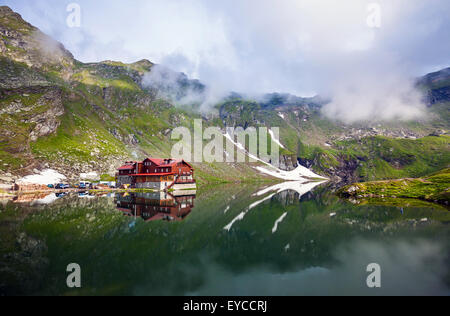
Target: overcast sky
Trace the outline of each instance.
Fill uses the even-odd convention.
[[[240,0],[215,1],[211,0],[86,0],[74,1],[52,0],[0,0],[1,4],[8,5],[37,27],[61,42],[82,62],[113,60],[131,62],[145,58],[183,72],[208,84],[218,91],[234,91],[251,93],[274,92],[286,92],[306,96],[317,94],[334,96],[334,102],[328,108],[328,113],[344,119],[348,116],[358,119],[373,115],[390,117],[420,115],[421,109],[410,82],[410,78],[450,66],[450,1],[446,0]],[[67,24],[67,5],[73,2],[81,6],[81,27],[70,28]]]

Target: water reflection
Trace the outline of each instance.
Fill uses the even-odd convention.
[[[389,294],[450,294],[450,236],[448,226],[450,214],[446,208],[428,204],[396,206],[380,205],[354,205],[338,198],[328,186],[315,183],[299,183],[291,182],[277,185],[226,185],[200,188],[199,192],[145,193],[124,194],[108,193],[94,196],[73,193],[61,198],[55,195],[37,196],[38,202],[0,204],[0,294],[109,295],[245,295],[354,294],[370,295]],[[83,289],[78,292],[67,288],[64,268],[68,262],[76,262],[83,267]],[[366,266],[374,262],[382,266],[382,288],[378,290],[368,289],[366,283]],[[183,221],[174,224],[166,221]]]
[[[204,263],[205,282],[197,289],[186,295],[204,296],[212,293],[219,296],[232,294],[237,296],[304,295],[355,295],[359,296],[372,295],[450,295],[450,290],[445,281],[448,277],[448,263],[443,255],[446,250],[442,242],[433,242],[414,238],[410,240],[398,240],[387,243],[377,240],[370,240],[357,238],[336,246],[330,253],[336,264],[325,266],[313,266],[285,271],[281,274],[266,267],[261,267],[241,273],[233,273],[214,262],[208,261]],[[365,267],[372,262],[377,262],[382,268],[381,289],[370,289],[366,283],[367,275]]]
[[[133,193],[117,194],[115,200],[118,210],[122,211],[126,216],[135,217],[140,217],[145,221],[156,221],[160,220],[171,221],[182,221],[189,215],[194,207],[194,201],[196,197],[195,191],[186,191],[186,193],[179,192],[177,195],[165,192],[141,193]]]
[[[300,200],[303,195],[311,191],[318,186],[319,186],[327,181],[319,182],[290,181],[267,187],[253,194],[253,197],[260,197],[266,195],[265,197],[256,201],[251,204],[243,211],[224,227],[224,230],[230,231],[235,223],[244,219],[248,212],[265,202],[277,197],[287,201],[288,197],[294,196],[296,200]],[[275,232],[280,221],[284,220],[284,215],[282,220],[278,219],[273,230]]]

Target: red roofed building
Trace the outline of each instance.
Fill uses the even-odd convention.
[[[128,162],[119,168],[116,178],[117,186],[120,187],[128,185],[133,188],[142,188],[160,190],[160,191],[169,189],[173,187],[176,189],[192,189],[196,187],[194,177],[194,170],[191,165],[183,160],[148,158],[141,162]]]

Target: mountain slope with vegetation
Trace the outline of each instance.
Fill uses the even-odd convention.
[[[0,137],[0,181],[10,182],[19,177],[47,168],[55,169],[75,180],[82,173],[96,172],[100,174],[114,175],[116,169],[124,160],[137,160],[149,156],[170,156],[173,141],[169,138],[173,129],[182,126],[192,129],[194,119],[201,119],[204,127],[217,126],[221,128],[257,126],[280,127],[282,169],[293,170],[299,163],[322,175],[340,181],[351,182],[408,177],[420,177],[447,167],[450,161],[449,151],[449,104],[448,91],[450,78],[448,69],[425,77],[418,81],[418,86],[426,93],[430,116],[420,121],[347,124],[332,121],[323,115],[321,107],[329,101],[318,98],[302,98],[285,94],[274,93],[257,100],[247,100],[236,94],[231,95],[207,114],[198,111],[199,105],[177,106],[177,101],[183,99],[190,90],[201,94],[206,86],[179,73],[175,87],[162,83],[149,85],[145,77],[155,71],[155,65],[146,59],[130,64],[112,61],[93,63],[80,63],[64,47],[22,19],[19,15],[3,5],[0,9]],[[194,164],[199,183],[268,180],[253,168],[253,164],[215,163]],[[167,94],[176,94],[173,99]]]
[[[347,124],[333,121],[325,117],[322,112],[323,101],[315,99],[304,99],[286,95],[274,94],[267,97],[270,101],[254,102],[238,99],[227,101],[219,106],[220,115],[224,125],[239,126],[258,126],[279,127],[281,141],[285,148],[281,153],[289,157],[291,161],[298,162],[319,174],[346,182],[367,181],[382,179],[393,179],[399,177],[418,177],[448,167],[450,160],[450,152],[448,132],[450,121],[448,115],[450,99],[443,103],[436,103],[429,107],[429,116],[420,121],[400,122],[363,122],[355,124]]]
[[[450,202],[450,169],[446,169],[423,178],[411,179],[403,179],[372,182],[360,183],[347,186],[339,190],[338,194],[345,198],[351,198],[361,200],[379,200],[403,198],[404,199],[417,199],[444,204],[448,206]]]
[[[51,167],[75,180],[82,173],[96,172],[113,175],[117,167],[124,161],[141,159],[147,156],[170,156],[172,145],[170,134],[173,128],[181,126],[191,127],[194,119],[202,119],[200,114],[182,110],[159,96],[157,88],[143,86],[143,78],[155,65],[146,59],[132,64],[109,61],[85,64],[78,61],[60,44],[46,36],[7,7],[0,7],[0,119],[2,123],[0,130],[0,170],[5,181]],[[251,166],[234,164],[202,164],[196,166],[199,182],[250,181],[265,180]],[[184,86],[192,83],[188,80],[183,79]],[[203,125],[209,126],[206,120]]]

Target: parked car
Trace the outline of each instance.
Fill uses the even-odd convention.
[[[53,184],[49,184],[47,187],[51,189],[54,189],[54,185]]]
[[[63,189],[68,189],[71,187],[67,184],[63,184],[61,183],[57,185],[56,188],[56,189],[65,190]]]
[[[83,190],[87,188],[85,183],[80,183],[78,187],[78,188]]]

